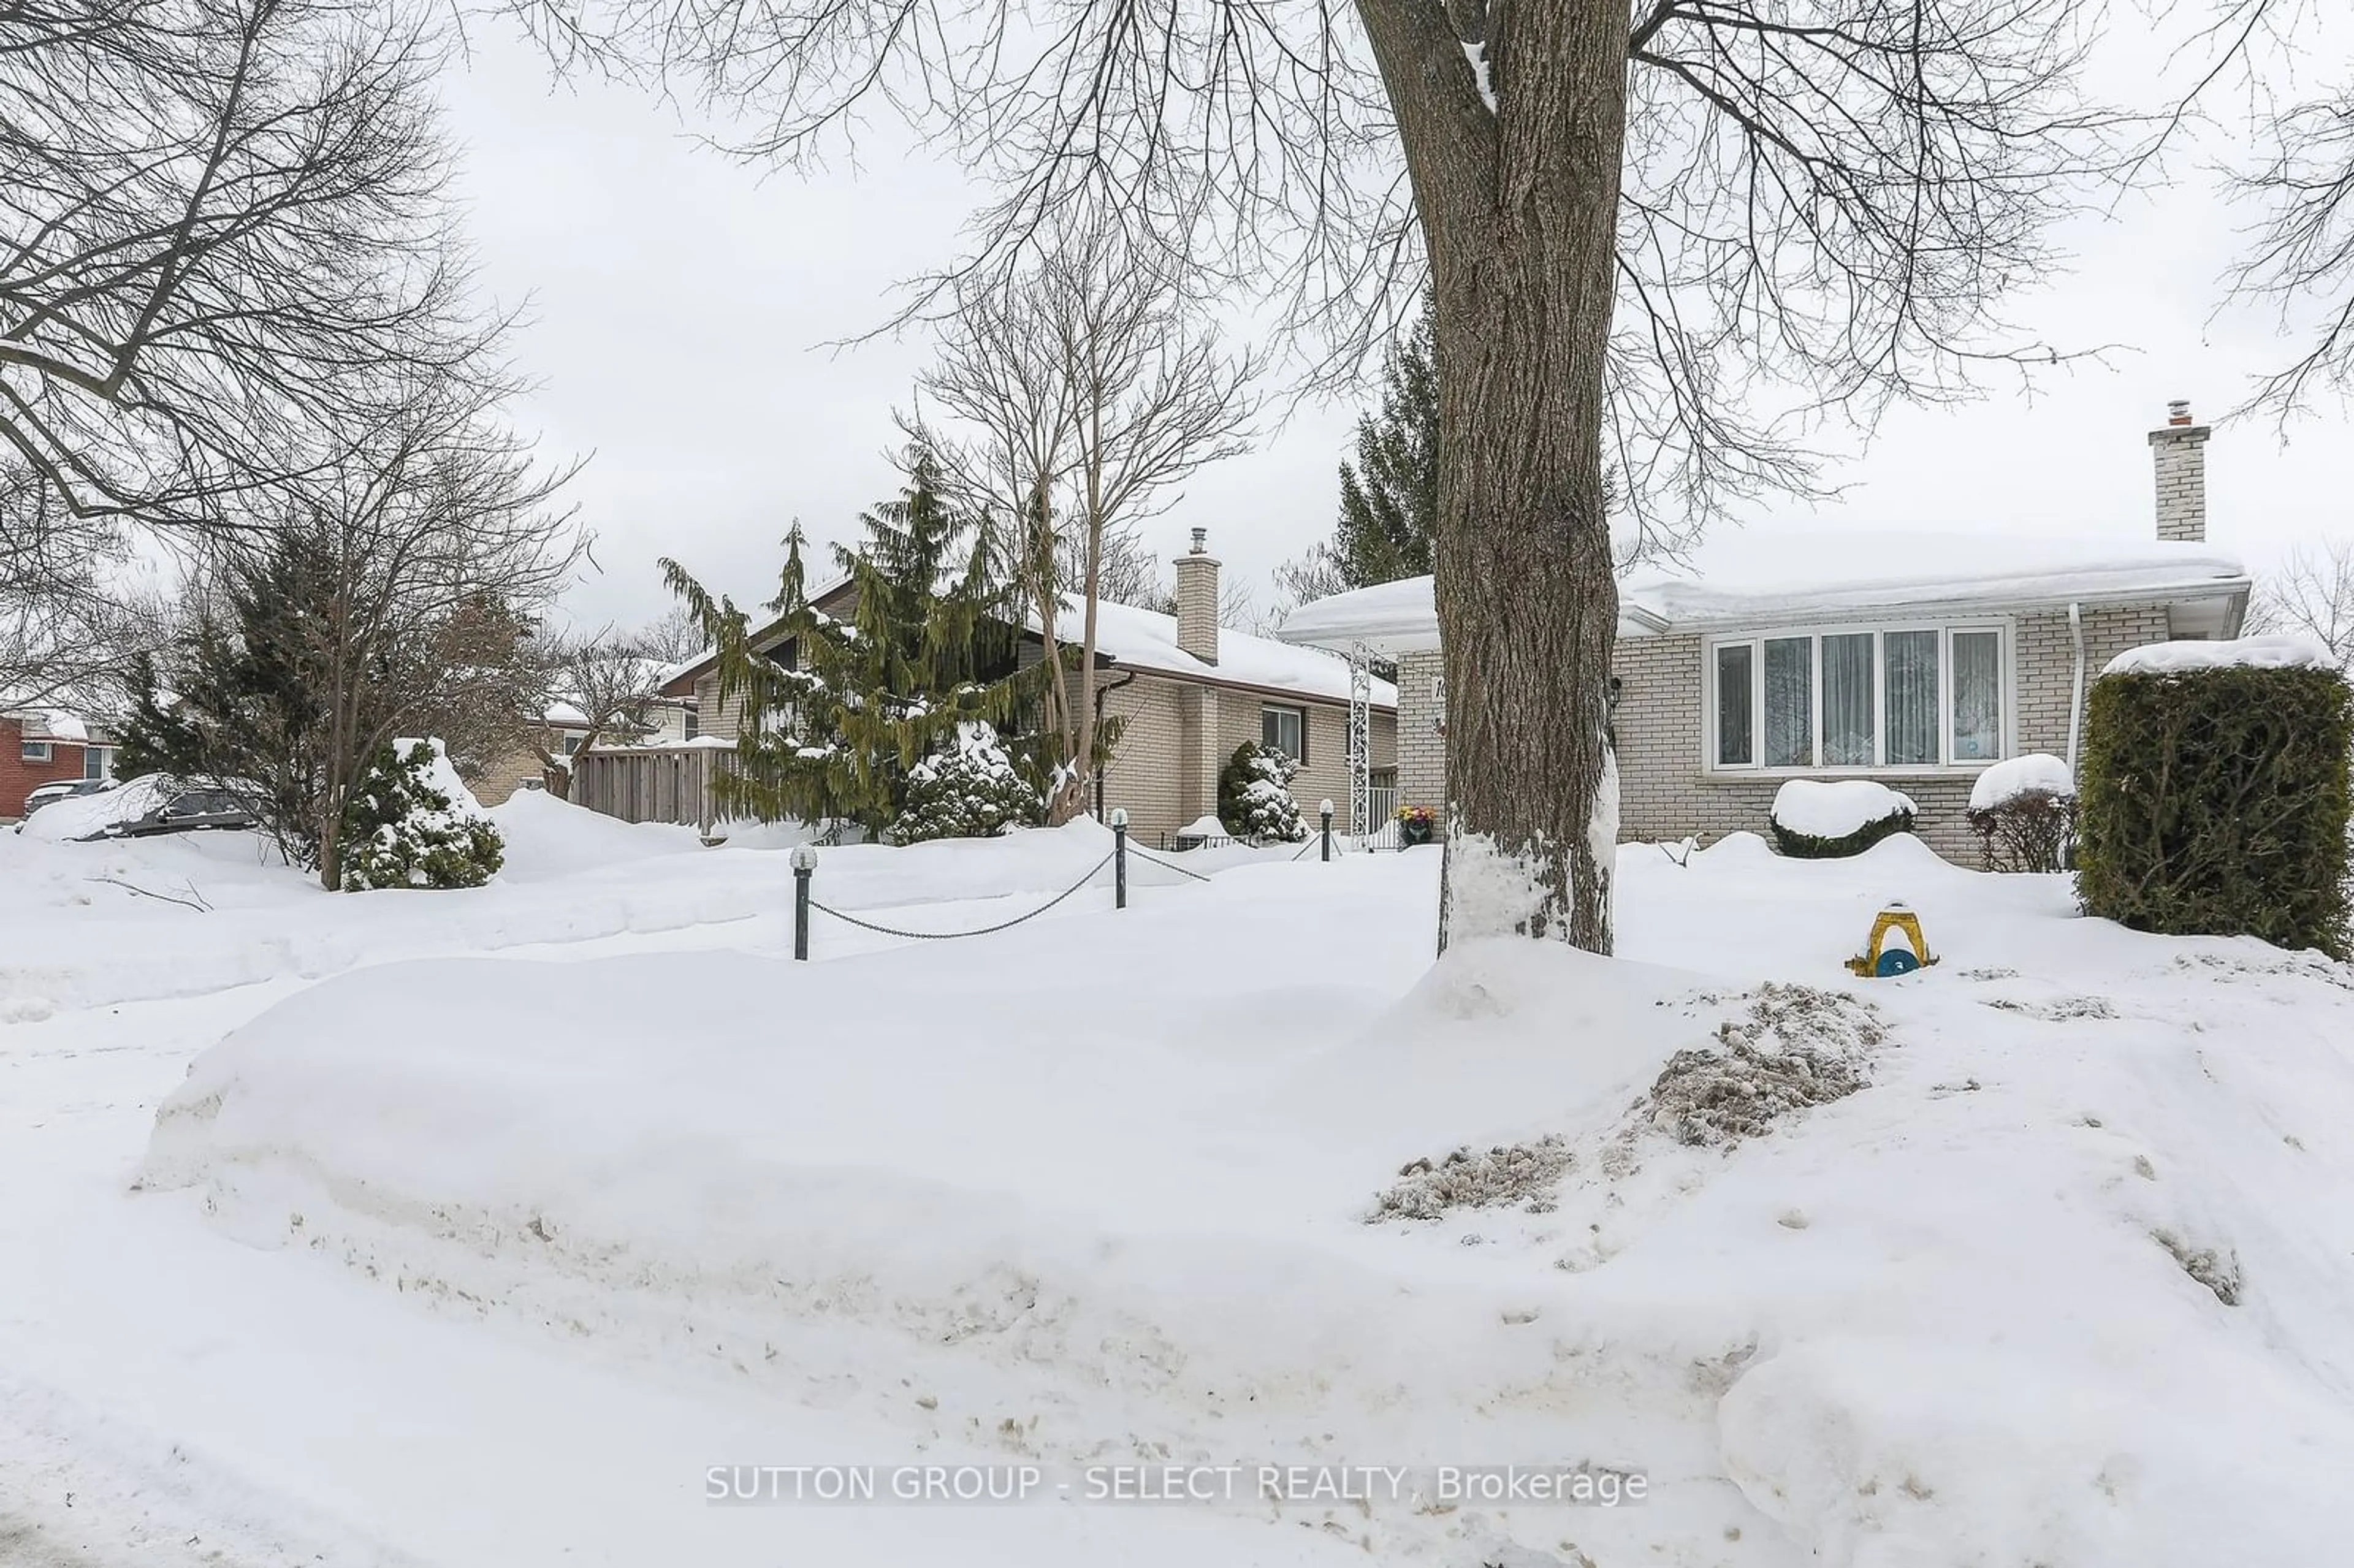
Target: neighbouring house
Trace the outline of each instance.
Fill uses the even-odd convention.
[[[1125,808],[1138,842],[1159,845],[1216,808],[1219,773],[1241,742],[1256,740],[1282,749],[1301,764],[1292,791],[1311,821],[1322,799],[1335,801],[1337,828],[1347,830],[1352,789],[1349,727],[1352,676],[1347,662],[1329,654],[1218,624],[1220,561],[1207,552],[1205,530],[1194,529],[1192,550],[1175,559],[1176,614],[1106,602],[1097,605],[1097,697],[1103,715],[1124,722],[1111,761],[1098,775],[1093,805],[1098,816]],[[598,750],[578,761],[577,800],[618,816],[713,824],[706,777],[724,762],[742,718],[739,698],[719,701],[715,659],[708,655],[681,667],[663,690],[670,698],[693,701],[700,719],[700,738],[671,746]],[[1386,824],[1395,789],[1396,691],[1390,682],[1374,678],[1367,683],[1369,826]],[[816,609],[847,620],[855,591],[844,579],[811,595]],[[1044,649],[1034,623],[1027,628],[1021,658],[1034,662]],[[1072,604],[1059,630],[1075,650],[1079,608]],[[787,640],[778,633],[762,652],[789,657]]]
[[[2240,560],[2206,544],[2204,449],[2211,432],[2179,401],[2149,440],[2156,470],[2156,537],[1920,535],[1900,528],[1844,535],[1733,531],[1702,546],[1674,568],[1637,567],[1623,578],[1614,675],[1621,841],[1712,840],[1736,831],[1764,832],[1776,790],[1789,778],[1873,778],[1914,800],[1919,835],[1950,859],[1976,854],[1964,813],[1976,774],[2000,758],[2047,752],[2075,765],[2086,685],[2115,654],[2147,642],[2237,636],[2251,587]],[[1393,660],[1400,672],[1399,801],[1445,807],[1445,694],[1431,578],[1424,576],[1303,605],[1280,629],[1286,641]]]
[[[567,764],[588,743],[592,716],[572,701],[556,699],[526,729],[515,749],[485,767],[480,779],[468,782],[478,801],[484,806],[499,805],[521,789],[546,788],[546,768],[543,757],[565,759]],[[644,717],[655,727],[630,738],[633,744],[658,747],[695,740],[698,734],[694,699],[662,696],[649,705]],[[603,747],[620,744],[610,732],[599,739]]]
[[[38,706],[0,708],[0,819],[14,820],[23,816],[27,796],[36,788],[51,782],[111,777],[115,746],[109,731],[71,711]]]

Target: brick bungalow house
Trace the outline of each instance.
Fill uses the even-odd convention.
[[[1336,827],[1345,828],[1351,791],[1348,732],[1352,674],[1346,662],[1330,654],[1219,626],[1219,561],[1207,553],[1205,530],[1195,529],[1192,551],[1176,558],[1176,615],[1111,603],[1098,604],[1097,691],[1102,715],[1125,721],[1112,760],[1098,777],[1097,807],[1126,809],[1139,842],[1159,843],[1216,808],[1218,772],[1246,739],[1280,747],[1302,764],[1291,788],[1307,815],[1326,797],[1337,804]],[[659,768],[664,756],[677,756],[683,771],[694,754],[733,744],[741,717],[739,696],[722,705],[716,694],[716,658],[708,654],[680,667],[662,689],[664,696],[693,700],[698,737],[680,744],[591,752],[599,768]],[[575,798],[616,814],[712,822],[712,810],[692,790],[591,789],[578,790]],[[1372,683],[1369,753],[1377,819],[1385,821],[1395,767],[1396,690],[1389,682]],[[847,619],[854,593],[845,580],[811,595],[820,611]],[[1043,649],[1033,624],[1021,657],[1034,662]],[[1078,624],[1076,606],[1070,606],[1060,627],[1066,637]],[[631,810],[617,810],[616,794],[644,803]]]
[[[1766,829],[1775,792],[1788,778],[1874,778],[1903,791],[1918,805],[1917,832],[1949,859],[1976,854],[1964,814],[1977,772],[1999,758],[2045,752],[2076,764],[2085,686],[2115,653],[2156,641],[2236,637],[2251,585],[2239,560],[2205,544],[2204,446],[2211,433],[2179,402],[2150,437],[2157,488],[2156,538],[1920,535],[1900,530],[1847,535],[1730,533],[1697,549],[1678,570],[1639,569],[1624,579],[1614,664],[1621,842],[1669,841]],[[1426,576],[1303,605],[1280,630],[1286,641],[1339,650],[1363,648],[1400,668],[1399,801],[1444,808],[1443,678],[1430,578]]]
[[[0,820],[16,820],[23,816],[27,795],[46,783],[109,776],[113,748],[103,732],[71,712],[42,707],[21,707],[0,710]]]

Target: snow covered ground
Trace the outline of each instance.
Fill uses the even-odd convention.
[[[2150,938],[2073,915],[2065,879],[1967,874],[1902,837],[1847,862],[1785,862],[1745,835],[1690,856],[1622,849],[1617,960],[1508,942],[1428,959],[1437,852],[1316,861],[1216,850],[1133,871],[1130,908],[1113,913],[1107,874],[1039,919],[972,941],[907,941],[820,920],[814,964],[787,961],[787,857],[611,823],[528,795],[500,810],[511,870],[470,894],[316,895],[237,835],[107,846],[0,842],[0,1563],[196,1564],[1225,1564],[2289,1565],[2346,1561],[2354,1505],[2354,969],[2248,942]],[[1095,865],[1109,836],[1089,825],[987,842],[822,852],[818,897],[900,929],[961,930],[1033,909]],[[1901,980],[1855,981],[1840,965],[1901,897],[1941,962]],[[1441,1478],[1479,1466],[1609,1488],[1619,1506],[1437,1497]],[[711,1490],[790,1490],[798,1467],[867,1467],[876,1502],[713,1502]],[[890,1503],[910,1465],[1029,1485],[1026,1503]],[[1189,1501],[1097,1501],[1090,1488],[1168,1489]]]

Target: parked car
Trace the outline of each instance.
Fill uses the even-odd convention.
[[[115,787],[115,780],[104,779],[84,779],[57,781],[37,786],[27,796],[23,815],[28,818],[43,807],[58,800],[93,794]]]
[[[259,826],[259,819],[249,798],[233,789],[216,785],[177,785],[157,792],[157,798],[147,810],[108,823],[93,837],[133,837],[216,829],[249,829]]]

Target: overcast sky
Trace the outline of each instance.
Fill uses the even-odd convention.
[[[470,61],[444,88],[452,128],[464,145],[469,223],[487,288],[503,302],[531,302],[518,357],[542,387],[518,413],[555,453],[594,453],[574,493],[600,564],[567,601],[578,620],[637,623],[668,608],[654,560],[674,555],[713,588],[758,600],[772,592],[783,529],[797,515],[816,537],[852,537],[858,511],[892,492],[890,417],[928,352],[922,341],[881,342],[838,353],[823,345],[885,317],[891,282],[949,259],[970,196],[955,171],[871,138],[862,163],[811,176],[751,170],[695,143],[674,115],[637,91],[592,83],[556,85],[528,48],[478,26]],[[1848,491],[1839,505],[1759,507],[1744,526],[1872,528],[1896,552],[1904,528],[2149,536],[2154,530],[2147,429],[2162,422],[2168,398],[2189,397],[2202,419],[2223,413],[2290,350],[2264,315],[2213,316],[2237,222],[2195,159],[2181,159],[2176,184],[2063,232],[2073,270],[2015,302],[2012,320],[2060,344],[2124,344],[2108,364],[2052,372],[2028,396],[2003,385],[1960,408],[1896,409],[1866,452],[1830,470]],[[1356,405],[1298,411],[1256,451],[1202,474],[1148,536],[1165,556],[1179,551],[1190,526],[1208,526],[1214,551],[1268,599],[1267,572],[1330,530]],[[2209,448],[2210,539],[2264,569],[2297,540],[2353,532],[2354,421],[2333,407],[2295,426],[2285,447],[2270,427],[2220,427]]]

